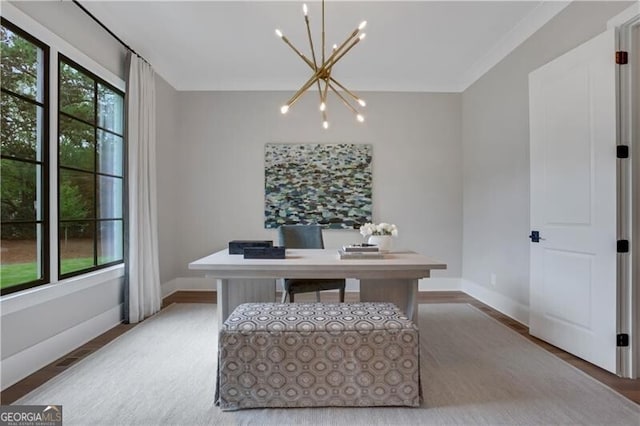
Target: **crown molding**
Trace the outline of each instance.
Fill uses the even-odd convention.
[[[540,1],[538,5],[524,18],[517,23],[491,50],[472,66],[460,82],[461,92],[467,89],[520,45],[571,3],[571,1]]]
[[[610,19],[607,23],[607,29],[619,27],[624,25],[633,23],[635,20],[640,21],[640,0],[635,3],[625,10],[619,14]]]

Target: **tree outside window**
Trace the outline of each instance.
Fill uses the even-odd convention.
[[[1,221],[0,292],[5,294],[48,282],[48,148],[48,47],[2,18],[0,47],[1,51],[0,66],[1,72],[0,127],[1,149],[0,179]]]
[[[62,277],[73,275],[123,261],[123,175],[124,129],[123,94],[69,59],[61,56],[59,62],[59,138],[58,142],[59,162],[58,188],[60,273]]]

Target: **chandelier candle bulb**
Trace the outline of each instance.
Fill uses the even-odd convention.
[[[366,103],[365,101],[361,99],[357,99],[358,104],[363,107],[366,107]]]
[[[287,105],[283,105],[280,110],[282,114],[286,114],[288,112],[289,108],[289,106]]]
[[[283,38],[283,33],[278,29],[275,30],[276,35],[280,38]]]

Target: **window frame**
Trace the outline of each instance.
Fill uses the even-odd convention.
[[[62,53],[58,51],[57,64],[57,85],[58,89],[57,104],[57,136],[56,140],[57,162],[57,184],[56,193],[58,218],[56,225],[59,232],[62,221],[60,217],[60,181],[61,170],[78,171],[92,175],[94,184],[93,199],[93,217],[68,221],[72,222],[90,222],[93,227],[93,267],[82,269],[62,274],[61,239],[59,235],[57,239],[58,249],[57,263],[59,280],[73,277],[125,263],[125,234],[127,227],[127,216],[125,208],[126,202],[126,187],[127,183],[126,168],[127,149],[125,99],[126,93],[88,69]],[[60,137],[61,131],[60,120],[63,115],[68,119],[76,120],[93,128],[94,142],[95,142],[93,156],[94,166],[92,171],[60,165]],[[90,123],[78,117],[73,116],[62,111],[60,90],[62,79],[60,70],[63,63],[72,67],[93,80],[93,87],[94,113],[95,123]],[[121,135],[98,125],[98,83],[123,97],[123,127]],[[122,222],[122,258],[103,264],[98,264],[98,226],[101,222],[118,220]],[[98,183],[101,176],[118,178],[122,180],[122,218],[108,218],[100,219],[98,209]],[[122,138],[122,176],[98,172],[98,134],[99,130]]]
[[[50,46],[21,28],[3,16],[0,19],[0,25],[33,44],[43,52],[43,93],[42,102],[31,99],[23,95],[10,91],[3,86],[0,90],[6,95],[12,96],[30,104],[42,108],[41,151],[41,159],[27,159],[1,155],[2,159],[42,166],[39,182],[42,194],[40,202],[41,214],[41,220],[36,219],[29,221],[22,220],[20,221],[2,222],[2,226],[9,224],[40,224],[42,233],[41,246],[37,248],[41,255],[41,278],[6,288],[0,288],[0,296],[2,296],[51,283],[50,271],[51,259],[50,244],[51,240],[50,213],[50,140],[51,128],[50,115],[51,109],[50,82],[51,78],[50,71]]]

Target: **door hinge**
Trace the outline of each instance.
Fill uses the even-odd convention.
[[[623,65],[628,64],[628,52],[626,51],[617,51],[616,54],[616,64]]]
[[[617,243],[617,252],[620,253],[628,253],[629,251],[629,240],[624,239],[622,240],[618,240]]]
[[[630,158],[629,157],[629,146],[627,145],[617,145],[616,150],[617,158],[622,159]]]
[[[629,345],[629,335],[625,333],[620,333],[622,334],[617,334],[617,346],[620,347],[628,347]]]

